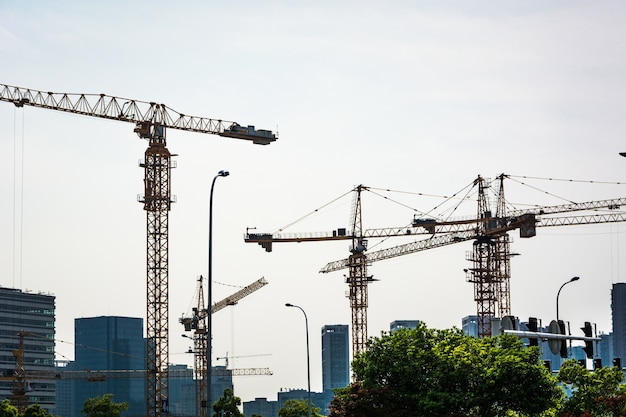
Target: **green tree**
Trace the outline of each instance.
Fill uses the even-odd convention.
[[[38,404],[34,404],[29,406],[25,409],[23,416],[24,417],[52,417],[52,415]]]
[[[284,406],[279,409],[278,417],[308,417],[308,401],[301,399],[291,399],[284,402]],[[320,408],[312,405],[311,412],[312,417],[323,417],[320,413]]]
[[[223,396],[221,397],[214,403],[213,408],[214,412],[213,417],[244,417],[238,407],[241,405],[241,399],[233,394],[233,390],[227,387],[224,391]]]
[[[563,405],[563,416],[570,417],[609,417],[626,415],[626,386],[623,382],[625,373],[617,367],[603,367],[590,372],[573,359],[563,363],[557,376],[558,380],[570,387],[572,394],[565,401]]]
[[[555,379],[543,365],[537,348],[526,348],[517,337],[509,335],[480,339],[464,335],[460,329],[433,330],[420,323],[415,329],[404,329],[391,334],[383,333],[380,338],[371,338],[367,344],[367,349],[354,359],[352,366],[356,384],[336,391],[336,395],[331,404],[331,417],[379,417],[459,416],[498,417],[517,413],[524,416],[538,416],[558,404],[563,394]]]
[[[85,401],[81,413],[85,414],[88,417],[120,417],[123,411],[128,410],[128,403],[124,402],[118,403],[113,402],[113,394],[104,394],[103,396],[90,398]]]
[[[12,405],[11,405],[9,400],[3,400],[1,401],[0,402],[0,417],[18,417],[18,411],[16,407]]]

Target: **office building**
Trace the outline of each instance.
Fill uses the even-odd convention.
[[[400,329],[404,329],[405,328],[409,329],[413,329],[417,327],[417,325],[421,322],[418,320],[396,320],[390,323],[390,333],[392,333]]]
[[[616,283],[612,285],[611,298],[612,323],[613,351],[614,357],[621,359],[623,365],[626,351],[626,283]]]
[[[20,331],[23,342],[23,353],[24,367],[27,372],[38,372],[54,374],[55,297],[48,294],[26,292],[18,289],[4,288],[0,287],[0,370],[3,375],[13,375],[16,368],[16,359],[12,352],[19,349],[20,341]],[[46,410],[51,411],[55,409],[55,395],[56,387],[55,380],[51,378],[28,380],[27,397],[29,404],[38,404]],[[12,394],[13,381],[0,381],[0,400],[9,399]]]
[[[462,330],[466,335],[471,336],[478,337],[478,315],[469,315],[462,318]]]
[[[319,408],[322,415],[329,415],[329,405],[333,395],[332,391],[326,391],[321,393],[317,392],[311,392],[311,400],[312,408]],[[287,400],[302,400],[307,401],[308,397],[308,392],[304,389],[294,389],[292,390],[287,390],[278,392],[278,399],[277,404],[278,410],[284,407]],[[264,414],[263,417],[267,417]]]
[[[243,414],[246,416],[251,416],[256,415],[264,417],[274,417],[278,416],[279,406],[278,401],[268,401],[267,398],[256,398],[252,401],[243,402]]]
[[[223,395],[225,390],[228,389],[232,390],[234,393],[234,389],[232,377],[232,371],[225,366],[218,365],[212,367],[211,392],[212,404],[219,400]]]
[[[349,332],[349,325],[326,325],[322,327],[321,343],[322,345],[322,373],[323,391],[328,391],[336,388],[348,386],[350,382]]]
[[[169,411],[171,416],[200,416],[200,411],[197,407],[197,403],[196,399],[197,389],[196,383],[193,378],[193,370],[186,365],[169,365]]]
[[[611,366],[613,363],[613,359],[615,356],[613,350],[613,340],[612,333],[606,334],[601,334],[598,335],[601,339],[598,345],[598,352],[595,353],[601,359],[603,366]]]
[[[106,370],[144,370],[146,366],[145,343],[143,336],[143,320],[139,318],[112,316],[101,316],[97,317],[75,319],[75,361],[69,366],[73,369]],[[104,381],[94,382],[80,380],[74,381],[74,395],[71,415],[62,417],[81,417],[81,409],[86,399],[104,395],[108,393],[113,394],[114,402],[128,402],[129,408],[124,415],[128,417],[146,415],[146,394],[145,373],[138,372],[129,376],[117,378],[108,378]]]

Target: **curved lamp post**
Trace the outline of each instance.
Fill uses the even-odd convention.
[[[213,178],[210,190],[209,207],[209,231],[208,254],[208,283],[207,296],[208,300],[207,305],[207,315],[208,319],[207,324],[207,343],[206,358],[207,368],[205,376],[206,380],[206,404],[205,409],[206,417],[210,417],[210,411],[212,376],[212,292],[212,230],[213,194],[215,182],[218,177],[225,177],[229,175],[229,171],[221,170]]]
[[[568,284],[569,283],[574,282],[580,279],[580,277],[576,276],[574,277],[573,277],[568,281],[562,284],[557,293],[556,302],[556,317],[557,323],[559,320],[559,297],[560,293],[564,286]]]
[[[308,319],[306,313],[300,306],[294,305],[290,303],[286,303],[285,306],[290,307],[298,308],[304,314],[306,331],[306,337],[307,359],[307,384],[308,400],[308,417],[311,417],[311,399],[310,376],[310,363],[309,344],[309,340]]]

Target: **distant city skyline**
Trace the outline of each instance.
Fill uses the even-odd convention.
[[[143,318],[112,316],[97,316],[75,319],[76,343],[76,360],[56,370],[60,372],[85,369],[140,370],[145,366],[145,340],[143,336]],[[109,380],[105,385],[62,379],[54,385],[35,381],[33,393],[50,391],[56,389],[56,404],[50,401],[47,405],[52,410],[76,417],[84,398],[115,391],[117,399],[132,402],[134,406],[129,415],[143,415],[145,388],[143,378]],[[0,307],[0,323],[4,323],[1,332],[6,336],[13,331],[7,325],[22,327],[29,322],[34,333],[40,333],[44,329],[54,329],[54,312],[56,307],[55,296],[0,287],[0,296],[4,301]],[[349,326],[343,325],[322,325],[319,340],[322,346],[322,369],[324,387],[323,391],[312,390],[315,405],[325,410],[332,396],[332,389],[349,383]],[[602,341],[594,347],[594,359],[600,359],[603,366],[613,366],[617,357],[620,364],[622,358],[617,352],[624,348],[624,342],[615,336],[626,319],[626,311],[623,307],[622,298],[626,292],[626,283],[615,283],[611,291],[611,304],[613,327],[607,335],[599,331]],[[170,380],[171,398],[171,415],[176,416],[195,415],[193,370],[185,364],[171,365],[170,370],[178,375],[186,375],[185,379],[175,378]],[[275,393],[277,400],[259,395],[252,400],[242,401],[249,410],[277,410],[287,399],[302,398],[306,393],[306,389],[297,388],[288,390],[280,390]],[[552,352],[547,341],[541,341],[542,358],[556,371],[564,359]],[[233,384],[232,377],[225,379],[215,375],[217,387],[215,401],[224,387],[232,387],[238,396],[237,383]],[[389,323],[389,333],[401,328],[415,327],[421,320],[394,320]],[[462,330],[468,334],[476,330],[476,315],[469,315],[461,318]],[[567,347],[570,357],[585,361],[585,353],[581,342]],[[27,371],[36,369],[35,360],[30,354],[25,357]],[[53,370],[53,363],[51,359],[39,366],[39,370]],[[525,318],[516,318],[516,326],[523,330],[527,328]],[[4,372],[12,372],[11,363],[3,363]],[[572,335],[578,332],[577,325],[571,322]],[[126,399],[124,395],[135,392],[135,399]],[[586,360],[590,368],[596,365],[596,361]],[[226,368],[219,366],[214,368],[217,374]],[[545,321],[539,331],[548,331]],[[6,346],[16,343],[15,333],[12,340]],[[47,349],[49,357],[53,358],[51,349]],[[24,341],[30,344],[28,336]],[[81,387],[90,389],[84,392]]]

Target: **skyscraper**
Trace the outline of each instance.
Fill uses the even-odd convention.
[[[612,323],[613,327],[612,335],[613,341],[613,355],[617,358],[621,358],[622,364],[624,364],[624,355],[626,352],[626,283],[616,283],[612,285],[611,298]]]
[[[348,386],[350,382],[349,334],[348,325],[326,325],[322,327],[322,368],[323,388],[324,392],[335,388]]]
[[[105,370],[142,370],[146,368],[145,347],[145,340],[143,336],[143,320],[139,318],[112,316],[102,316],[98,317],[75,319],[75,360],[73,364],[74,369]],[[101,382],[75,381],[74,403],[71,417],[81,417],[80,411],[86,399],[111,393],[115,402],[127,402],[130,406],[125,416],[146,416],[146,401],[145,375],[138,373],[137,377],[125,378],[109,378],[105,381]]]

